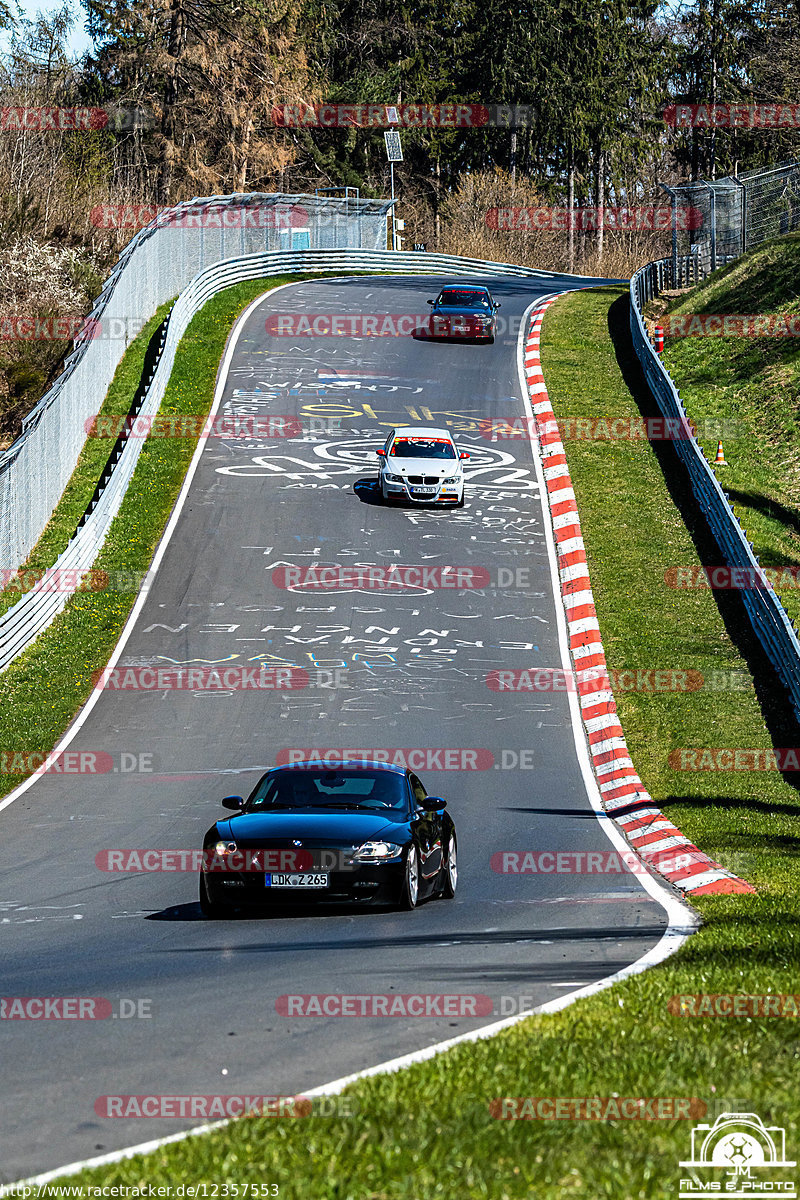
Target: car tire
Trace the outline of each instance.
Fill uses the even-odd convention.
[[[381,495],[383,503],[387,505],[391,505],[393,501],[389,494],[387,492],[382,482],[380,484]]]
[[[404,876],[399,899],[399,908],[406,910],[411,910],[417,907],[419,900],[419,861],[416,846],[412,843],[405,860],[404,869]]]
[[[228,919],[233,916],[233,910],[227,905],[211,900],[207,890],[205,873],[201,872],[199,886],[199,897],[200,907],[203,914],[207,919]]]
[[[444,899],[453,899],[456,892],[458,875],[457,864],[457,842],[455,832],[451,832],[448,843],[448,847],[443,866],[444,879],[440,894]]]

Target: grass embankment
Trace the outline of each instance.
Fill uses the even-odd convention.
[[[697,523],[671,448],[639,441],[606,443],[584,441],[566,446],[582,517],[598,611],[611,667],[669,667],[755,676],[757,690],[619,695],[619,705],[634,760],[657,801],[701,847],[749,877],[759,893],[698,900],[706,924],[678,954],[660,966],[555,1015],[534,1017],[491,1041],[465,1046],[399,1074],[362,1081],[350,1089],[359,1116],[292,1121],[248,1120],[213,1134],[71,1178],[73,1184],[278,1184],[282,1200],[419,1200],[453,1196],[497,1200],[546,1200],[570,1196],[674,1200],[689,1148],[690,1121],[500,1121],[490,1118],[489,1102],[496,1097],[697,1097],[720,1111],[735,1101],[796,1135],[800,1116],[797,1076],[800,1040],[792,1019],[680,1017],[667,1008],[673,994],[794,992],[798,977],[798,906],[795,881],[800,811],[796,789],[777,774],[674,773],[666,760],[676,746],[770,745],[767,723],[781,737],[797,737],[778,701],[763,710],[756,698],[772,681],[732,597],[719,609],[712,593],[670,591],[662,580],[667,566],[713,561],[702,523]],[[556,416],[652,416],[627,336],[627,300],[623,291],[583,291],[558,302],[544,320],[543,363]],[[620,358],[608,336],[609,322]]]
[[[718,468],[718,477],[731,500],[764,567],[800,566],[800,340],[796,337],[693,337],[666,339],[664,360],[695,423],[707,457],[713,462],[716,450],[715,422],[719,422],[728,467]],[[800,235],[794,234],[765,244],[708,278],[703,284],[665,306],[671,314],[800,314],[797,282],[800,277]],[[800,592],[795,585],[775,585],[792,620],[800,620]]]

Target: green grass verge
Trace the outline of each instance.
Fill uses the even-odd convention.
[[[666,763],[669,750],[684,745],[769,745],[764,712],[753,690],[618,695],[620,711],[635,762],[656,799],[700,846],[746,874],[760,888],[757,895],[715,897],[697,901],[706,923],[680,952],[664,964],[555,1015],[534,1017],[492,1040],[465,1046],[398,1074],[361,1081],[348,1090],[357,1116],[290,1121],[244,1120],[224,1130],[73,1177],[70,1184],[165,1185],[191,1181],[232,1186],[278,1184],[282,1200],[430,1200],[464,1196],[478,1200],[548,1200],[570,1196],[632,1200],[674,1200],[689,1148],[691,1121],[610,1122],[496,1121],[489,1114],[489,1102],[496,1097],[696,1097],[721,1110],[734,1100],[796,1135],[800,1106],[796,1084],[800,1046],[796,1023],[789,1019],[690,1019],[668,1011],[670,996],[703,992],[792,993],[798,979],[798,904],[795,880],[800,814],[796,791],[778,775],[677,774]],[[608,443],[572,442],[567,447],[586,539],[599,618],[612,668],[661,666],[749,675],[728,628],[747,640],[733,613],[721,614],[711,593],[672,592],[662,584],[665,565],[699,563],[698,551],[670,491],[653,450],[646,442]],[[628,339],[626,294],[609,289],[574,293],[549,311],[544,326],[543,364],[556,416],[635,418],[641,413],[623,378],[639,393]],[[609,324],[619,350],[618,359],[608,338]]]
[[[716,471],[763,565],[800,567],[800,341],[790,337],[692,337],[667,340],[663,359],[695,424],[707,457],[713,462],[716,450],[716,427],[718,423],[728,465]],[[671,314],[700,313],[776,314],[800,312],[797,281],[800,276],[800,235],[794,234],[765,244],[713,275],[669,306]],[[800,621],[800,594],[795,586],[776,588],[791,619]]]
[[[0,748],[12,753],[48,754],[92,691],[92,675],[106,664],[136,598],[135,593],[110,591],[78,592],[51,626],[0,675]],[[93,568],[141,576],[148,568],[178,494],[197,442],[193,437],[147,439],[124,500]],[[234,319],[258,294],[304,275],[247,281],[218,293],[193,319],[179,347],[160,413],[205,416],[211,405],[220,358]],[[62,500],[27,563],[29,569],[50,567],[66,544],[91,497],[112,445],[111,438],[89,438]],[[118,366],[101,414],[126,414],[138,386],[149,340],[170,306],[164,305],[132,344]],[[0,774],[0,796],[15,788],[28,773]],[[0,598],[0,613],[19,599],[19,593],[8,587]]]

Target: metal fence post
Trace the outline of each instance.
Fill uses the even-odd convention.
[[[710,199],[710,223],[711,227],[710,232],[710,268],[712,272],[716,270],[717,262],[717,235],[716,212],[716,194],[713,185],[706,183],[709,191]]]
[[[747,247],[747,236],[746,232],[747,214],[747,189],[744,183],[739,179],[738,175],[733,175],[731,178],[734,183],[740,190],[740,253],[745,254]]]

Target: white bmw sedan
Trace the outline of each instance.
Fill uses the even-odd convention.
[[[464,481],[462,461],[470,458],[468,453],[458,451],[448,430],[422,426],[403,426],[392,429],[383,448],[376,451],[380,459],[379,483],[384,501],[403,500],[424,504],[438,503],[461,507],[464,502]]]

